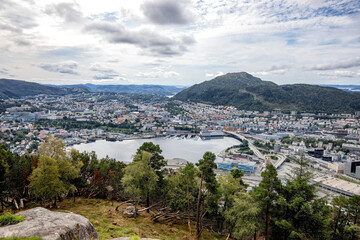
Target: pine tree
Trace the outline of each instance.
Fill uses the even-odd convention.
[[[277,176],[277,172],[275,167],[271,164],[266,166],[266,170],[261,173],[262,179],[258,187],[255,187],[254,194],[260,205],[262,214],[264,217],[264,233],[265,239],[269,239],[269,226],[271,215],[275,208],[275,206],[279,197],[279,193],[281,188],[281,182]]]
[[[210,209],[212,210],[218,206],[217,202],[219,195],[218,188],[218,184],[214,170],[217,167],[215,163],[216,155],[210,152],[206,152],[201,160],[196,164],[200,171],[200,180],[199,191],[197,200],[196,221],[196,226],[197,230],[196,234],[197,238],[200,238],[202,230],[203,230],[202,226],[202,222],[205,215],[209,213]],[[201,202],[203,189],[205,197],[206,199],[201,209]],[[203,187],[203,180],[205,183],[205,190]]]

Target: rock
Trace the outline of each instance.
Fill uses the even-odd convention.
[[[123,212],[123,215],[127,217],[134,217],[136,212],[136,210],[134,206],[128,206],[128,208],[127,206]]]
[[[17,215],[25,217],[25,221],[12,225],[0,227],[0,238],[11,237],[39,237],[45,240],[69,240],[76,239],[81,240],[94,239],[98,239],[98,233],[88,219],[82,216],[72,213],[53,212],[43,208],[39,207],[20,212]]]
[[[119,238],[115,238],[110,240],[131,240],[131,237],[121,237]],[[141,238],[138,240],[158,240],[160,239],[155,239],[145,238]]]

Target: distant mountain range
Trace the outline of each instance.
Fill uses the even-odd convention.
[[[37,83],[18,80],[6,79],[0,79],[0,99],[16,98],[20,98],[26,96],[32,96],[40,94],[57,95],[63,95],[72,93],[87,92],[89,91],[82,88],[75,88],[57,87],[45,86]]]
[[[185,101],[190,101],[220,105],[231,105],[246,110],[256,110],[260,111],[267,110],[295,110],[302,111],[335,113],[360,111],[360,93],[351,93],[336,88],[304,84],[298,84],[278,85],[269,81],[264,81],[245,72],[238,73],[229,73],[201,83],[188,88],[175,95],[174,99]]]
[[[78,84],[76,85],[50,85],[48,86],[61,87],[66,87],[66,88],[70,87],[83,88],[88,90],[91,92],[107,92],[124,93],[147,94],[151,95],[172,96],[185,89],[187,87],[179,86],[156,85],[106,85],[84,84]]]
[[[320,86],[324,86],[337,88],[348,92],[360,92],[360,85],[318,85]]]

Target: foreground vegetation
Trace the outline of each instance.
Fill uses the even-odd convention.
[[[49,138],[47,142],[40,146],[37,154],[20,156],[14,155],[3,147],[0,148],[0,199],[2,209],[9,207],[18,208],[24,204],[22,199],[56,209],[73,211],[89,218],[103,238],[134,235],[167,239],[192,239],[196,238],[209,239],[219,238],[242,239],[264,238],[271,239],[360,239],[359,219],[360,215],[360,196],[334,198],[332,203],[315,195],[315,186],[310,183],[311,174],[308,170],[307,163],[302,157],[297,162],[298,166],[284,184],[279,180],[275,167],[270,164],[262,174],[262,182],[250,192],[246,191],[247,187],[242,180],[243,173],[237,169],[224,176],[216,176],[215,154],[207,151],[196,164],[190,163],[178,171],[168,170],[160,147],[150,142],[144,143],[137,151],[130,165],[108,158],[98,159],[95,153],[72,151],[66,153],[64,142],[55,138]],[[125,219],[122,215],[122,211],[128,204],[119,205],[120,210],[116,211],[117,202],[125,202],[135,207],[131,218]]]

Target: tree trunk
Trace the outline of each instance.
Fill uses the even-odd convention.
[[[339,206],[339,210],[337,214],[336,222],[335,222],[333,234],[333,238],[335,238],[338,224],[340,215],[341,214],[341,210],[342,206]]]
[[[200,202],[202,186],[203,178],[203,173],[202,171],[201,176],[199,190],[197,202],[197,206],[196,219],[197,222],[196,223],[197,232],[196,237],[199,238],[200,238],[200,231],[201,233],[200,228]]]
[[[189,176],[187,176],[187,193],[188,209],[188,224],[190,235],[191,233],[191,229],[190,214],[190,208],[189,193]]]
[[[150,205],[150,195],[149,197],[150,194],[148,190],[147,192],[146,203],[146,207],[148,208]],[[147,213],[150,213],[150,209],[148,209],[147,208]]]
[[[4,210],[4,200],[2,195],[1,200],[1,212],[5,211]]]
[[[265,240],[268,240],[269,237],[268,236],[269,220],[269,204],[267,204],[265,214]]]
[[[55,197],[54,204],[54,206],[52,207],[56,208],[57,206],[57,197]]]

